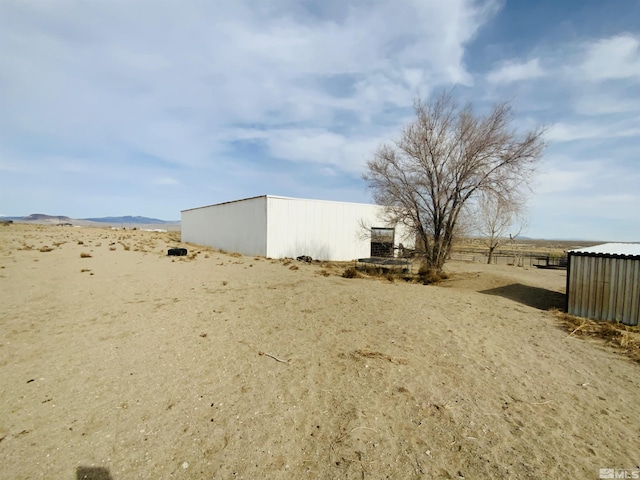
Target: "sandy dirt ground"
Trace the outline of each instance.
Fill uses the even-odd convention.
[[[164,233],[14,224],[0,227],[0,479],[113,479],[290,478],[497,479],[596,479],[601,468],[640,468],[640,367],[606,345],[569,336],[548,308],[562,305],[566,272],[457,262],[447,266],[454,276],[438,287],[368,278],[342,279],[342,267],[239,256],[187,245],[189,257],[167,257],[167,248],[181,245]]]

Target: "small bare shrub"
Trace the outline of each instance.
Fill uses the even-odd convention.
[[[292,265],[288,268],[291,270],[299,270],[299,267],[296,265]]]
[[[438,271],[433,268],[423,264],[418,271],[418,275],[421,281],[424,285],[437,284],[443,280],[449,277],[447,274],[441,271]]]
[[[79,245],[84,245],[84,242],[81,240],[80,240],[76,243]]]
[[[326,277],[330,276],[330,274],[327,270],[323,269],[316,273],[322,276]]]
[[[116,249],[116,247],[109,247],[109,251],[115,251]]]
[[[39,250],[41,252],[49,252],[53,250],[54,249],[50,247],[45,245],[46,246],[42,246]]]
[[[365,266],[364,270],[367,275],[374,276],[382,276],[385,272],[382,268],[368,265],[366,266]]]
[[[222,280],[222,285],[224,286],[228,285],[228,281],[224,280],[223,282]]]
[[[90,258],[93,256],[89,253],[83,252],[80,253],[80,258]]]
[[[81,273],[88,272],[92,271],[89,269],[81,269]]]
[[[357,278],[361,277],[360,273],[354,268],[356,267],[350,267],[346,269],[345,269],[341,276],[344,278]]]

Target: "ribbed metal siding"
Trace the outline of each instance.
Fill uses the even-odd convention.
[[[183,241],[249,255],[266,255],[267,231],[267,225],[266,196],[242,200],[181,211],[181,229]]]
[[[369,232],[362,226],[387,226],[378,218],[383,208],[373,205],[277,197],[268,196],[268,226],[267,255],[274,258],[291,257],[295,258],[300,255],[308,255],[315,259],[343,261],[369,256],[370,245]]]
[[[569,314],[597,320],[605,320],[619,322],[628,325],[638,325],[640,317],[640,257],[620,257],[597,255],[575,255],[569,252],[569,263],[567,285],[567,310]]]

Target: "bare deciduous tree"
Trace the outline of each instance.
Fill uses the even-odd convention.
[[[470,103],[460,108],[449,91],[426,103],[418,100],[414,104],[416,119],[404,128],[398,142],[381,145],[367,165],[367,170],[363,176],[376,202],[387,207],[388,220],[407,225],[415,234],[417,243],[424,247],[426,263],[432,268],[441,271],[458,230],[462,211],[469,201],[483,192],[491,193],[508,203],[523,185],[527,185],[544,149],[543,128],[520,134],[511,128],[512,115],[510,102],[497,103],[486,116],[475,115]]]
[[[524,203],[513,194],[511,199],[507,200],[487,192],[483,192],[478,197],[477,204],[473,212],[473,220],[476,232],[482,237],[482,240],[488,248],[488,256],[487,263],[492,264],[493,256],[497,248],[520,235],[525,225],[524,208]]]

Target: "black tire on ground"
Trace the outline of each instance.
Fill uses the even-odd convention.
[[[172,248],[168,250],[168,256],[186,256],[188,252],[187,249],[183,248]]]

